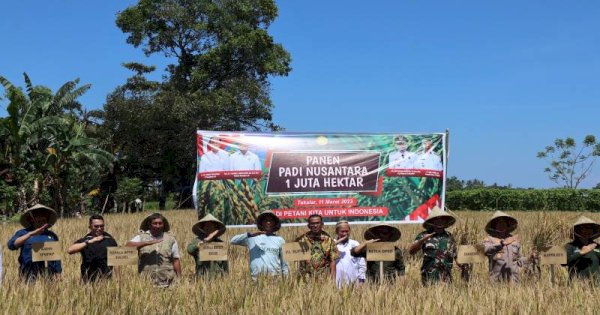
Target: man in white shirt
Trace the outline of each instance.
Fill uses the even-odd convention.
[[[403,136],[396,136],[394,140],[397,150],[390,153],[389,158],[389,169],[410,169],[415,168],[414,163],[417,157],[415,153],[407,151],[408,145],[408,140]]]
[[[424,138],[422,141],[422,147],[423,151],[416,159],[414,165],[414,169],[424,169],[441,171],[443,168],[440,156],[437,155],[434,151],[433,145],[431,139]]]
[[[262,170],[262,166],[258,157],[255,153],[248,151],[248,145],[241,141],[237,143],[238,151],[231,155],[230,160],[230,170]]]
[[[207,145],[207,150],[205,154],[201,157],[200,166],[199,172],[228,171],[230,166],[230,159],[229,154],[219,148],[219,139],[216,137],[212,137],[209,141]]]
[[[359,246],[359,242],[350,238],[350,234],[351,230],[348,221],[343,220],[336,223],[336,245],[339,252],[339,257],[336,263],[336,283],[338,288],[358,282],[360,283],[364,283],[366,278],[366,262],[364,258],[360,257],[353,257],[350,252],[355,247]]]

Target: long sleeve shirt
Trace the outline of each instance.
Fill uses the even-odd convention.
[[[366,262],[364,258],[358,257],[352,257],[351,250],[360,244],[356,241],[351,239],[336,245],[339,252],[339,257],[336,262],[336,282],[339,287],[343,285],[354,283],[358,280],[365,280],[366,272]]]
[[[54,274],[58,274],[62,272],[61,261],[49,261],[47,268],[43,261],[39,262],[32,262],[32,246],[34,243],[45,242],[54,242],[58,241],[58,236],[53,232],[49,230],[46,230],[40,234],[32,236],[28,239],[20,246],[16,246],[15,243],[16,239],[34,230],[31,228],[28,229],[23,229],[19,230],[12,236],[7,245],[10,250],[15,250],[20,249],[20,253],[18,258],[19,266],[19,274],[23,280],[34,280],[45,273]]]
[[[243,246],[248,248],[250,259],[250,270],[252,278],[255,279],[261,274],[265,274],[273,276],[282,275],[287,275],[289,271],[288,263],[283,260],[283,252],[282,247],[285,243],[285,240],[281,236],[262,234],[251,238],[248,232],[234,236],[231,240],[231,244]]]
[[[521,254],[521,246],[519,242],[515,241],[508,245],[502,245],[501,241],[502,239],[490,236],[487,236],[483,242],[485,255],[488,256],[489,262],[489,275],[491,280],[498,281],[502,280],[515,281],[519,281],[519,273],[525,259]]]
[[[208,150],[202,157],[200,161],[200,168],[199,172],[225,171],[229,171],[230,163],[230,159],[229,154],[219,149],[215,154],[215,152]]]
[[[199,244],[203,238],[197,237],[191,241],[187,247],[187,252],[194,257],[196,265],[196,276],[208,275],[210,276],[223,275],[228,273],[228,261],[201,261],[199,251]],[[211,241],[213,242],[224,242],[218,238]]]
[[[567,257],[567,262],[570,278],[576,277],[589,278],[593,278],[596,280],[600,280],[600,245],[597,245],[597,248],[584,255],[581,254],[581,250],[584,245],[580,241],[576,240],[566,245]]]

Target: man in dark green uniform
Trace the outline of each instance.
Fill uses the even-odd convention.
[[[228,272],[228,261],[201,261],[199,253],[199,247],[201,244],[213,242],[224,242],[219,237],[225,233],[226,229],[225,225],[220,221],[210,214],[208,214],[194,225],[192,229],[193,232],[197,237],[192,240],[187,247],[187,252],[194,257],[196,268],[196,276],[209,275],[207,276],[223,275]]]
[[[598,243],[594,242],[594,239],[600,236],[600,225],[587,217],[581,216],[574,225],[573,230],[573,236],[574,240],[566,245],[567,257],[567,264],[571,280],[576,277],[581,278],[591,279],[596,281],[600,281],[600,248]]]
[[[412,256],[419,251],[423,251],[423,262],[421,268],[421,273],[422,283],[425,285],[441,281],[448,282],[452,282],[452,270],[454,259],[456,258],[457,246],[453,236],[445,230],[456,222],[455,218],[438,207],[434,207],[422,226],[426,229],[417,235],[415,241],[410,245],[409,251]]]

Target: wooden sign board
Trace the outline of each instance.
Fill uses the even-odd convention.
[[[457,263],[462,264],[468,264],[481,263],[485,262],[486,258],[482,250],[478,246],[470,245],[459,245],[457,252]]]
[[[32,262],[49,261],[57,261],[61,260],[61,248],[59,242],[41,242],[37,243],[32,243]]]
[[[566,251],[564,246],[554,246],[545,251],[540,253],[540,264],[545,265],[558,265],[567,263],[567,258]]]
[[[138,250],[134,247],[130,247],[124,246],[126,247],[107,247],[107,262],[108,266],[137,265],[138,261]]]
[[[390,242],[377,242],[375,243],[367,244],[367,261],[395,261],[395,250],[394,243]]]
[[[212,242],[210,243],[204,243],[199,245],[199,261],[228,261],[228,244],[223,242]]]
[[[292,261],[305,261],[310,260],[311,256],[310,249],[308,244],[297,242],[289,243],[284,244],[282,248],[283,252],[283,256],[284,260],[289,262]]]

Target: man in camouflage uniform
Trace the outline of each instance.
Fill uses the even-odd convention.
[[[328,275],[335,280],[336,272],[336,261],[339,257],[339,253],[335,242],[326,232],[322,231],[323,226],[322,217],[315,214],[308,217],[308,228],[311,230],[297,238],[296,241],[307,244],[310,248],[311,254],[311,260],[300,262],[299,271],[301,277],[312,276],[312,277],[323,278]]]
[[[452,270],[454,259],[456,258],[457,248],[456,243],[453,236],[445,230],[447,228],[455,223],[455,218],[438,207],[434,207],[429,216],[422,226],[427,230],[418,234],[408,250],[414,256],[420,249],[423,253],[423,262],[421,268],[421,276],[423,285],[426,285],[441,281],[448,282],[452,282]]]

